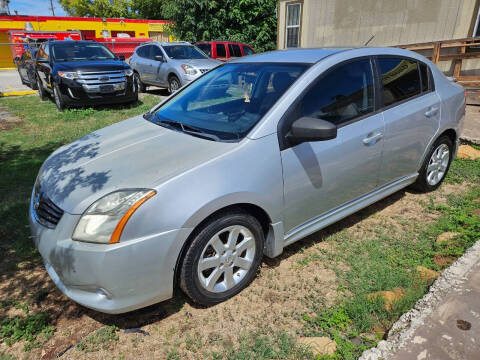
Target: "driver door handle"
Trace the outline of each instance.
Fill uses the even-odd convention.
[[[426,111],[424,115],[428,118],[435,117],[433,116],[437,115],[439,108],[437,107],[430,107],[429,110]]]
[[[373,145],[379,141],[383,136],[383,133],[379,132],[375,132],[377,133],[372,133],[368,134],[366,138],[363,139],[363,144],[367,146]]]

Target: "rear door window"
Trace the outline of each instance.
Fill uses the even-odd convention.
[[[242,56],[240,48],[240,46],[236,44],[228,44],[229,49],[230,57],[240,57]]]
[[[217,57],[226,57],[226,52],[225,45],[223,44],[216,44],[216,53]]]
[[[381,76],[383,100],[383,105],[387,106],[404,101],[421,93],[421,89],[420,74],[418,68],[418,64],[416,60],[399,57],[380,57],[378,60]]]
[[[137,55],[143,58],[149,58],[150,52],[150,45],[145,45],[147,46],[143,46],[137,49]]]
[[[162,56],[163,58],[163,54],[161,50],[158,46],[151,46],[150,57],[153,60],[155,60],[155,56]]]
[[[421,79],[422,88],[422,92],[427,92],[432,90],[432,88],[431,79],[429,75],[429,70],[427,65],[423,63],[419,62],[419,66]]]

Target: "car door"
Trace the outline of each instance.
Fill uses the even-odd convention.
[[[47,89],[47,90],[51,91],[51,87],[50,80],[51,69],[49,49],[49,45],[48,43],[42,44],[37,53],[37,59],[36,64],[37,74],[42,84],[43,88]]]
[[[146,83],[151,83],[153,76],[153,64],[150,58],[150,54],[152,45],[147,45],[140,47],[137,51],[138,57],[135,61],[135,67],[139,73],[142,81]]]
[[[164,86],[168,86],[167,75],[168,75],[167,68],[166,60],[166,56],[160,47],[152,44],[151,55],[151,61],[152,59],[154,69],[153,80],[156,85]],[[161,56],[165,61],[160,61],[155,59],[156,56]]]
[[[221,61],[227,61],[227,55],[226,50],[225,43],[215,43],[216,60],[217,59]]]
[[[385,129],[384,151],[379,179],[380,184],[386,184],[406,176],[414,174],[418,171],[425,151],[439,126],[440,112],[440,99],[434,90],[433,78],[427,65],[414,59],[396,56],[384,56],[376,58],[382,85],[381,93],[383,98]]]
[[[280,137],[286,136],[293,121],[304,116],[327,120],[337,125],[337,137],[330,140],[304,143],[294,146],[288,146],[288,142],[283,142],[281,154],[284,182],[284,229],[286,233],[303,224],[343,204],[353,200],[371,191],[376,188],[382,150],[384,125],[382,115],[375,112],[375,91],[372,60],[368,58],[358,58],[338,65],[322,74],[291,109],[287,113],[281,122]]]

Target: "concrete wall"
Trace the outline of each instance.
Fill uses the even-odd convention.
[[[303,4],[300,47],[345,46],[362,46],[373,35],[375,36],[369,46],[384,46],[469,37],[473,29],[476,0],[304,0],[300,1],[290,0],[280,0],[278,12],[278,37],[277,45],[279,49],[285,48],[285,14],[286,4],[299,2]]]

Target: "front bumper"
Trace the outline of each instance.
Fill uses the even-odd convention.
[[[78,83],[77,81],[73,80],[62,79],[59,87],[60,89],[60,93],[64,102],[69,105],[75,106],[105,104],[110,104],[130,102],[136,100],[137,96],[137,91],[133,80],[133,76],[126,77],[126,82],[121,82],[108,84],[113,89],[110,92],[102,93],[100,89],[102,85],[89,85]]]
[[[71,299],[84,306],[102,312],[116,314],[134,310],[171,298],[173,294],[175,265],[183,244],[189,233],[189,229],[178,229],[114,244],[95,244],[75,241],[70,238],[81,215],[64,214],[54,229],[46,228],[37,222],[33,213],[33,207],[31,203],[29,220],[31,232],[35,243],[43,259],[49,275],[60,290]]]

